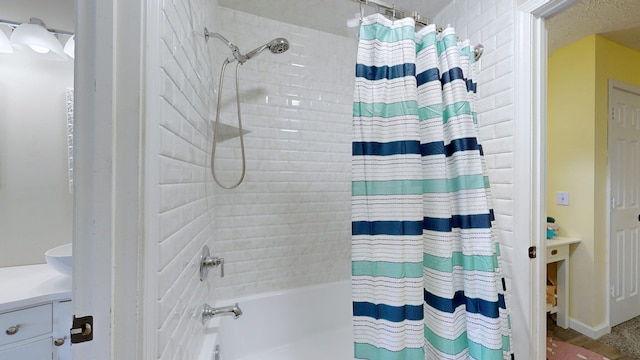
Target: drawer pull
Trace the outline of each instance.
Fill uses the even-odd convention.
[[[558,250],[555,249],[551,251],[551,255],[557,255],[558,251]]]
[[[4,332],[8,335],[14,335],[18,332],[20,328],[20,324],[19,324],[10,327]]]
[[[62,346],[65,342],[65,339],[68,337],[64,336],[66,337],[56,339],[56,341],[55,339],[53,343],[55,344],[53,345],[60,347],[58,346]]]

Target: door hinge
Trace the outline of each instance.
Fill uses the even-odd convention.
[[[92,341],[93,337],[93,316],[86,316],[78,318],[77,319],[74,314],[72,323],[72,327],[70,330],[70,336],[72,344],[90,341]]]
[[[537,257],[537,247],[535,246],[530,246],[528,250],[528,255],[530,259],[538,258]]]

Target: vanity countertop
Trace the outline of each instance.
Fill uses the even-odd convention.
[[[546,240],[546,248],[558,247],[559,246],[574,244],[576,243],[580,243],[582,241],[579,239],[556,236],[554,237]]]
[[[0,313],[6,311],[50,301],[71,299],[71,277],[63,275],[50,268],[48,264],[39,264],[37,265],[17,266],[0,268]]]

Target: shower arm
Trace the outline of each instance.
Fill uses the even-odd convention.
[[[207,42],[210,37],[214,37],[226,44],[232,51],[232,55],[227,58],[228,62],[231,63],[236,60],[241,64],[244,64],[248,60],[247,56],[242,54],[237,46],[232,43],[219,33],[215,32],[209,32],[205,26],[204,31],[205,40],[207,40]]]

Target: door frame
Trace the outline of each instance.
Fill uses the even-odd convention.
[[[640,87],[611,78],[608,81],[608,101],[607,138],[607,199],[606,226],[607,241],[606,244],[607,255],[606,262],[606,269],[607,273],[606,280],[606,308],[605,321],[607,325],[607,334],[611,330],[611,313],[612,287],[611,277],[613,273],[611,258],[611,243],[614,239],[611,237],[612,223],[611,219],[612,215],[611,201],[612,197],[611,190],[612,183],[611,164],[611,142],[609,141],[611,121],[613,120],[611,115],[613,111],[613,89],[617,89],[634,94],[640,95]]]
[[[546,20],[551,17],[576,4],[578,0],[518,0],[516,11],[514,53],[515,72],[514,87],[516,91],[514,129],[514,239],[522,239],[515,242],[513,260],[515,274],[528,274],[531,283],[519,285],[524,286],[530,285],[529,299],[517,299],[521,305],[519,309],[529,309],[528,321],[530,347],[526,350],[528,354],[516,353],[517,358],[525,358],[534,359],[543,358],[546,351],[546,314],[545,297],[546,275],[545,243],[546,238],[546,150],[547,96],[547,74],[548,52]],[[536,259],[528,260],[527,255],[529,246],[535,246],[538,250]]]
[[[144,111],[142,104],[144,44],[142,40],[144,25],[143,11],[145,2],[141,0],[75,0],[75,16],[76,50],[74,76],[74,193],[72,306],[75,317],[93,316],[93,340],[72,345],[73,359],[139,359],[139,341],[143,305],[139,290],[139,273],[144,264],[140,249],[143,248],[141,218],[142,212],[140,186],[143,140],[140,134]]]

